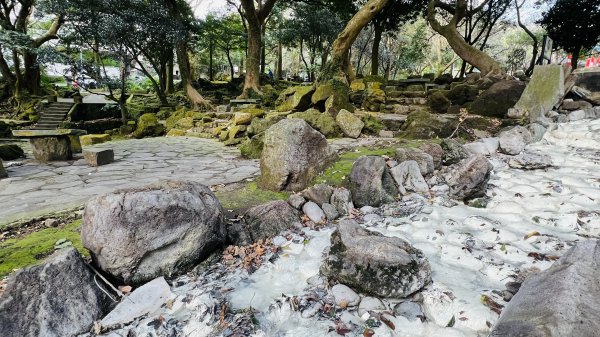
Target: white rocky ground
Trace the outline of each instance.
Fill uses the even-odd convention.
[[[391,324],[372,325],[368,313],[359,317],[356,308],[338,309],[332,317],[314,313],[320,308],[319,301],[331,302],[331,297],[317,275],[324,250],[328,247],[332,228],[320,231],[306,230],[305,235],[288,240],[278,236],[273,242],[283,247],[283,254],[273,262],[267,262],[251,275],[241,271],[227,272],[219,263],[197,277],[184,276],[174,282],[169,304],[122,329],[113,330],[106,336],[127,336],[130,330],[137,336],[213,336],[219,325],[220,305],[227,301],[232,308],[241,311],[221,334],[227,336],[337,336],[336,323],[342,322],[349,331],[345,336],[362,336],[366,326],[370,326],[377,336],[487,336],[499,315],[483,303],[482,294],[505,306],[501,293],[505,288],[505,283],[522,277],[529,272],[546,269],[576,241],[600,237],[600,120],[587,120],[557,125],[539,143],[530,145],[527,151],[537,151],[551,156],[553,168],[527,171],[512,169],[506,163],[510,157],[495,155],[491,160],[495,167],[487,193],[490,198],[487,208],[474,208],[463,205],[445,207],[447,200],[431,195],[427,200],[414,195],[411,202],[419,204],[421,198],[426,204],[419,213],[403,218],[389,216],[396,205],[359,218],[366,226],[385,235],[402,237],[424,252],[431,264],[433,283],[413,299],[423,303],[425,322],[417,319],[410,320],[400,315],[383,314]],[[384,300],[388,313],[400,301]],[[257,331],[249,334],[253,323]],[[255,311],[253,319],[249,308]]]

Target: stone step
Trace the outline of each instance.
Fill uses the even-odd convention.
[[[422,91],[403,91],[393,90],[391,91],[386,91],[386,95],[387,97],[398,98],[426,98],[426,92]]]
[[[386,101],[386,105],[392,105],[396,104],[405,105],[418,105],[427,106],[429,101],[425,98],[387,98]]]
[[[403,115],[407,115],[414,112],[419,112],[424,111],[429,112],[429,109],[430,110],[428,106],[420,105],[405,105],[396,104],[392,105],[388,105],[384,106],[383,110],[385,113]]]

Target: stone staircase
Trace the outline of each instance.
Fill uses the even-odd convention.
[[[429,111],[427,96],[425,91],[415,91],[413,86],[409,88],[391,85],[388,84],[385,89],[386,95],[386,101],[384,111],[385,113],[394,114],[407,115],[410,113],[420,111]]]
[[[38,121],[34,126],[33,129],[38,130],[53,130],[59,128],[60,124],[64,121],[74,104],[69,102],[53,102],[45,106]]]

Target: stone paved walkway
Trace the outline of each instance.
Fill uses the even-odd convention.
[[[239,152],[236,148],[226,147],[215,140],[179,137],[140,139],[112,142],[94,146],[98,148],[112,148],[115,152],[115,163],[97,168],[88,167],[82,159],[71,162],[59,162],[48,164],[39,164],[30,159],[17,163],[7,163],[9,178],[0,180],[0,227],[15,220],[25,219],[48,213],[76,207],[85,203],[89,198],[121,188],[143,185],[165,179],[198,181],[206,185],[228,184],[256,176],[259,172],[258,161],[239,159]]]

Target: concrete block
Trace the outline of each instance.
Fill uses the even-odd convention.
[[[94,167],[110,164],[114,161],[114,151],[111,149],[87,149],[83,151],[84,158],[87,164],[88,165]]]

